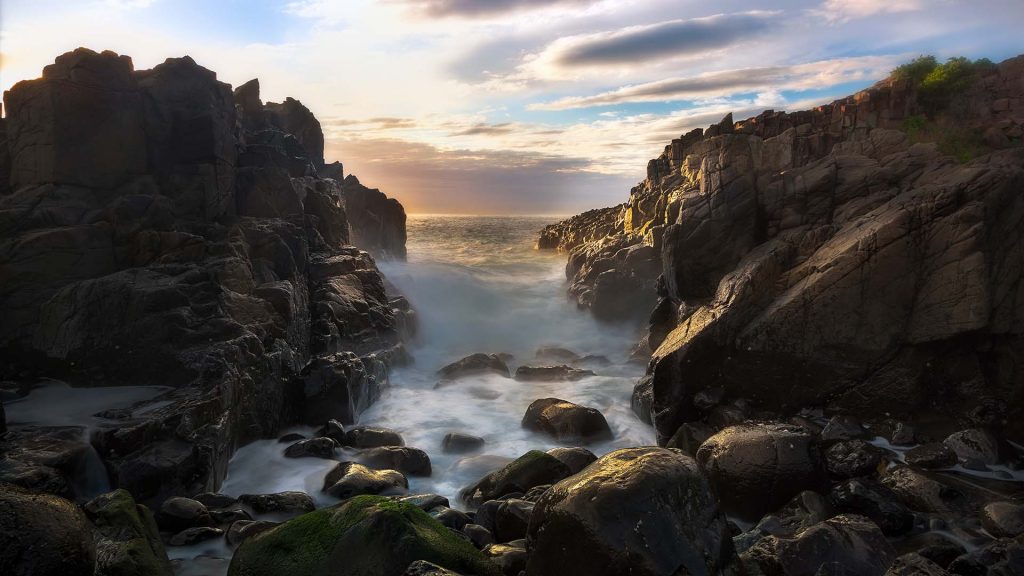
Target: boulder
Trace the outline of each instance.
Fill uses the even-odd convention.
[[[359,449],[394,446],[404,446],[405,444],[403,439],[399,433],[393,430],[382,428],[366,426],[356,426],[346,431],[344,445]]]
[[[594,371],[580,369],[565,365],[557,365],[555,366],[521,366],[516,369],[515,375],[515,379],[519,381],[538,382],[576,381],[586,377],[595,375]]]
[[[542,346],[535,351],[535,356],[538,360],[569,363],[576,362],[582,358],[571,350],[565,348],[554,346]]]
[[[835,443],[826,450],[824,455],[827,469],[831,475],[840,478],[849,478],[871,474],[876,470],[881,461],[883,451],[861,440],[846,440]]]
[[[997,439],[990,433],[984,430],[976,429],[969,429],[953,433],[943,441],[943,444],[951,449],[960,461],[971,463],[979,463],[983,465],[991,465],[999,462],[999,449]]]
[[[1024,534],[1024,506],[1009,502],[1002,501],[986,504],[981,513],[982,526],[991,534],[997,538],[1014,538]]]
[[[572,470],[555,456],[535,450],[527,453],[500,469],[486,476],[472,486],[462,491],[461,497],[468,506],[478,506],[487,500],[494,500],[511,493],[524,493],[536,486],[555,483],[572,475]]]
[[[424,451],[414,448],[394,446],[386,446],[367,449],[359,453],[359,462],[368,467],[379,470],[386,469],[396,470],[410,476],[431,476],[431,463],[429,457]]]
[[[97,562],[97,552],[90,525],[84,514],[72,503],[62,498],[46,494],[34,494],[8,484],[0,484],[0,562],[6,575],[18,576],[93,576]]]
[[[213,526],[213,521],[206,507],[198,501],[189,498],[175,497],[164,501],[159,510],[158,523],[163,530],[175,533],[193,527]]]
[[[572,474],[576,474],[598,459],[591,451],[581,447],[556,447],[547,451],[547,453],[559,460],[567,466]]]
[[[603,415],[596,409],[582,406],[555,398],[545,398],[534,401],[528,408],[522,422],[522,427],[528,430],[544,433],[561,442],[598,442],[611,439],[613,434]]]
[[[360,358],[349,352],[342,352],[318,357],[312,360],[302,371],[304,385],[303,389],[305,398],[303,420],[309,425],[320,425],[327,420],[338,420],[345,423],[354,422],[363,411],[379,398],[383,387],[387,382],[385,373],[381,371],[382,366],[370,359]]]
[[[691,456],[696,456],[697,452],[702,444],[716,432],[713,426],[697,421],[682,424],[665,444],[666,447],[679,449]]]
[[[278,493],[264,494],[244,494],[238,497],[238,502],[250,507],[258,514],[273,514],[296,515],[314,510],[315,506],[311,497],[303,492],[287,491]]]
[[[948,566],[949,572],[958,575],[989,575],[993,576],[1014,575],[1024,573],[1024,544],[1019,538],[1015,539],[1002,538],[989,543],[957,558]]]
[[[505,362],[496,354],[490,354],[476,353],[449,364],[438,370],[438,376],[445,380],[453,380],[463,377],[485,374],[494,374],[506,377],[510,377],[509,369]]]
[[[213,527],[193,527],[182,531],[174,535],[169,541],[169,545],[174,546],[191,546],[204,541],[221,538],[224,534],[224,530]]]
[[[470,523],[465,525],[462,529],[463,533],[468,536],[473,545],[479,549],[484,549],[487,545],[495,543],[494,537],[489,530],[477,524]]]
[[[447,569],[427,561],[417,560],[408,566],[401,576],[462,576],[458,573]]]
[[[497,576],[501,573],[482,553],[415,506],[380,496],[357,496],[334,506],[306,514],[247,539],[237,548],[227,576],[276,576],[282,574],[322,574],[326,576],[352,576],[366,574],[385,576],[401,576],[411,563],[420,559],[460,573],[484,576]]]
[[[352,462],[341,462],[331,469],[324,478],[323,487],[324,492],[336,498],[345,499],[358,495],[397,494],[404,493],[408,488],[408,481],[402,473],[395,470],[372,470],[360,464]]]
[[[485,441],[483,438],[467,434],[457,432],[453,432],[445,435],[442,441],[442,452],[452,454],[460,454],[474,452],[483,448]]]
[[[943,567],[916,553],[910,553],[897,557],[893,564],[885,574],[885,576],[952,576]]]
[[[522,573],[527,566],[528,553],[525,542],[521,540],[511,542],[490,544],[481,551],[498,567],[504,576],[517,576]]]
[[[246,539],[254,535],[268,530],[280,524],[279,523],[265,520],[237,520],[231,524],[225,535],[227,543],[231,546],[238,546]]]
[[[494,513],[494,539],[498,542],[508,542],[525,538],[532,514],[536,503],[522,499],[510,498],[502,501]]]
[[[172,576],[173,571],[152,513],[146,506],[138,505],[127,491],[120,489],[94,498],[82,507],[95,529],[96,561],[96,576]]]
[[[953,466],[957,463],[957,454],[945,444],[938,442],[919,445],[909,450],[905,453],[905,461],[912,466],[928,469],[932,469],[947,468]]]
[[[646,575],[717,574],[729,567],[733,557],[726,520],[716,506],[714,495],[693,459],[675,450],[659,448],[632,448],[611,452],[572,478],[557,483],[539,499],[531,516],[527,539],[530,552],[527,571],[531,575],[587,574],[596,576],[622,574]]]
[[[896,559],[895,551],[877,526],[865,518],[852,515],[840,515],[810,527],[789,538],[773,536],[764,537],[740,557],[744,563],[755,567],[765,574],[782,574],[796,576],[814,576],[820,574],[845,574],[863,576],[883,576]]]
[[[299,458],[310,457],[330,459],[333,458],[339,446],[335,439],[323,437],[306,439],[293,443],[285,449],[284,455],[289,458]]]
[[[208,508],[206,509],[213,509],[226,508],[237,503],[237,498],[225,494],[210,492],[205,492],[195,495],[192,499],[202,504]]]
[[[802,490],[821,490],[825,481],[825,470],[816,439],[802,428],[783,424],[746,424],[725,429],[708,439],[698,450],[696,458],[717,494],[723,511],[750,520],[755,520],[781,506]]]

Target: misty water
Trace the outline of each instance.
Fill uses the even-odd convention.
[[[520,423],[527,406],[535,399],[554,396],[601,410],[616,435],[611,441],[589,446],[598,455],[620,447],[653,444],[653,429],[639,421],[630,409],[630,393],[644,366],[629,362],[630,353],[641,334],[640,326],[601,324],[567,300],[565,293],[565,255],[532,249],[539,229],[556,217],[411,216],[408,223],[408,261],[379,263],[387,278],[411,301],[418,315],[419,329],[416,340],[408,344],[415,363],[392,371],[390,386],[381,399],[360,417],[359,424],[393,428],[402,434],[407,445],[427,451],[434,471],[429,478],[410,477],[410,493],[439,493],[456,505],[458,491],[509,460],[533,449],[546,449],[559,445],[547,437],[522,430]],[[312,458],[284,459],[284,445],[268,439],[241,448],[233,458],[222,491],[231,495],[296,490],[307,491],[323,505],[331,499],[319,493],[323,478],[334,462]],[[436,389],[438,368],[475,352],[513,354],[510,366],[552,364],[534,358],[540,346],[561,346],[579,354],[605,356],[611,364],[591,367],[598,375],[574,382],[528,383],[493,375],[466,377]],[[441,442],[447,432],[462,432],[483,437],[487,444],[479,453],[468,455],[442,454]],[[342,453],[338,459],[358,460],[354,453]],[[311,429],[295,428],[297,432],[309,434]]]

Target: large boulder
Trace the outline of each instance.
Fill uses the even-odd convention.
[[[89,523],[84,514],[72,503],[60,497],[44,494],[34,494],[7,484],[0,484],[0,560],[4,573],[14,576],[93,576],[96,566],[96,548]]]
[[[810,527],[791,537],[766,536],[741,556],[744,563],[755,567],[765,574],[778,574],[788,576],[815,576],[821,574],[830,574],[866,576],[883,576],[896,559],[895,550],[878,528],[864,517],[840,515]]]
[[[522,420],[522,427],[528,430],[544,433],[561,442],[597,442],[611,439],[613,434],[605,418],[598,410],[555,398],[545,398],[537,400],[530,404]]]
[[[408,482],[404,474],[395,470],[374,470],[360,464],[352,462],[341,462],[331,469],[324,478],[322,491],[337,498],[344,499],[359,495],[396,494],[404,493],[408,487]]]
[[[326,576],[354,576],[370,574],[382,576],[400,576],[413,561],[424,560],[456,572],[484,576],[499,576],[499,570],[468,542],[464,540],[414,505],[376,496],[358,496],[332,507],[318,510],[246,539],[236,551],[228,572],[228,576],[278,576],[284,574],[320,574]]]
[[[361,463],[373,469],[387,469],[396,470],[411,476],[430,476],[432,471],[431,463],[428,454],[421,449],[399,446],[384,446],[367,449],[361,452],[358,457]]]
[[[461,498],[470,506],[477,506],[486,501],[497,499],[512,493],[525,493],[534,487],[557,482],[572,475],[572,470],[564,463],[556,457],[541,451],[534,450],[527,453],[496,471],[486,476],[472,486],[462,491]]]
[[[633,448],[615,451],[603,457],[580,473],[553,486],[538,501],[531,517],[528,534],[529,559],[527,569],[529,574],[539,576],[569,574],[605,575],[630,574],[639,575],[718,574],[731,563],[733,554],[725,517],[718,510],[713,493],[693,459],[675,450],[659,448]]]
[[[717,494],[723,511],[748,520],[754,520],[780,507],[801,491],[822,489],[826,480],[823,461],[815,437],[801,427],[779,424],[745,424],[727,428],[708,439],[698,450],[696,458]]]
[[[171,576],[173,571],[152,513],[146,506],[138,505],[126,490],[120,489],[97,497],[84,505],[84,511],[95,528],[95,540],[97,556],[95,576]]]

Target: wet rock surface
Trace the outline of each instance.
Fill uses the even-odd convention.
[[[97,561],[97,552],[90,525],[84,514],[72,503],[60,497],[46,494],[33,494],[11,485],[0,484],[0,538],[3,544],[0,548],[0,562],[5,572],[19,576],[38,574],[73,576],[88,576],[93,574]]]
[[[612,438],[613,434],[604,416],[596,409],[582,406],[555,398],[546,398],[532,402],[522,420],[522,427],[528,430],[544,433],[561,442],[595,442]]]
[[[728,428],[711,437],[700,446],[696,458],[717,494],[723,511],[747,519],[755,519],[781,506],[802,490],[821,489],[825,484],[825,471],[816,439],[802,428],[777,424],[747,424]]]
[[[404,493],[408,486],[408,481],[402,473],[396,470],[374,470],[360,464],[352,462],[343,462],[338,464],[328,472],[323,481],[323,491],[328,494],[337,498],[344,499],[359,495],[371,495]]]
[[[516,493],[524,494],[533,487],[548,484],[553,484],[572,475],[572,470],[558,458],[547,453],[535,450],[527,453],[493,473],[486,476],[474,485],[463,490],[462,498],[469,506],[476,506],[489,500],[494,500],[506,495]]]
[[[581,473],[555,485],[540,498],[532,512],[528,534],[529,557],[527,571],[531,574],[640,574],[717,573],[731,563],[731,547],[724,517],[717,509],[713,493],[694,460],[675,450],[656,448],[636,448],[616,451],[601,458]]]

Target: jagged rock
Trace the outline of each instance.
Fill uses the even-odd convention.
[[[713,494],[694,460],[674,450],[658,448],[632,448],[613,452],[601,458],[581,473],[553,486],[536,504],[529,524],[528,547],[530,551],[527,573],[539,575],[575,573],[597,575],[625,574],[652,575],[719,573],[731,563],[731,548],[725,518],[718,510]]]
[[[442,441],[442,452],[447,453],[458,454],[472,452],[482,449],[485,443],[483,438],[463,433],[453,432],[445,435]]]
[[[593,376],[595,373],[589,370],[580,369],[565,365],[560,365],[556,366],[521,366],[516,369],[515,375],[515,379],[521,381],[540,381],[544,382],[557,381],[575,381],[589,376]]]
[[[557,447],[546,451],[549,455],[553,456],[567,466],[572,474],[576,474],[597,460],[597,458],[591,451],[581,447]]]
[[[344,499],[359,495],[371,495],[404,493],[408,488],[408,482],[404,474],[396,470],[372,470],[360,464],[352,462],[341,462],[331,469],[324,478],[323,491],[337,498]]]
[[[76,385],[146,383],[174,388],[131,419],[128,412],[94,431],[92,441],[116,485],[128,489],[141,502],[155,506],[171,496],[217,490],[234,449],[299,420],[310,407],[323,407],[313,425],[335,417],[349,422],[378,397],[390,362],[401,359],[400,338],[409,328],[410,313],[393,305],[371,255],[348,245],[350,223],[371,220],[370,202],[347,201],[341,183],[316,177],[316,168],[324,167],[322,131],[310,111],[296,101],[262,105],[256,81],[233,93],[216,75],[189,58],[170,59],[148,71],[135,71],[128,57],[80,49],[59,57],[40,79],[19,83],[8,92],[0,139],[0,180],[17,188],[0,196],[0,349],[0,378],[56,377]],[[3,477],[71,495],[65,469],[12,460]],[[338,354],[347,368],[326,384],[314,375],[305,383],[310,396],[295,394],[294,378],[312,361]],[[391,214],[384,229],[392,252],[404,251],[404,213],[396,201],[383,199]],[[7,434],[8,453],[19,454],[31,437]]]
[[[553,484],[573,474],[570,468],[555,456],[535,450],[527,453],[497,471],[487,475],[474,485],[462,491],[461,498],[470,506],[477,506],[488,500],[494,500],[511,493],[524,493],[533,487],[545,484]]]
[[[653,399],[653,390],[652,379],[648,377],[644,377],[639,380],[635,386],[631,398],[631,406],[634,413],[641,421],[647,424],[652,424],[651,407]]]
[[[801,428],[782,424],[746,424],[727,428],[709,438],[698,450],[696,458],[717,494],[723,511],[747,519],[756,519],[784,504],[801,491],[819,489],[824,485],[825,477],[824,467],[815,438]]]
[[[138,505],[126,490],[120,489],[99,496],[85,504],[82,508],[95,528],[96,563],[95,574],[99,576],[171,576],[173,572],[151,511],[144,506]]]
[[[625,205],[573,218],[543,231],[539,245],[572,247],[566,270],[572,297],[592,309],[605,283],[645,315],[659,301],[648,340],[657,346],[652,355],[653,417],[662,444],[683,424],[706,416],[692,401],[702,389],[723,388],[728,399],[748,398],[756,409],[789,415],[811,405],[866,420],[888,411],[909,425],[927,425],[931,436],[940,438],[961,428],[990,428],[1019,442],[1024,439],[1020,403],[1005,400],[1022,396],[1021,366],[1014,361],[1024,352],[1024,324],[1019,241],[1024,233],[1024,200],[1016,192],[1024,183],[1022,147],[991,151],[963,164],[941,153],[934,143],[912,143],[901,129],[909,119],[964,134],[1017,130],[1006,114],[1020,99],[1024,57],[1016,57],[980,73],[941,110],[921,109],[913,83],[891,78],[835,103],[796,113],[768,111],[747,120],[723,122],[676,138],[648,166],[647,179],[634,187]],[[627,268],[615,255],[636,246],[656,252],[663,280],[629,286]]]
[[[5,573],[20,576],[38,575],[69,576],[93,576],[98,556],[90,526],[85,516],[74,504],[60,497],[44,494],[34,494],[8,484],[0,484],[0,540],[3,544],[0,548],[0,561]]]
[[[382,388],[387,383],[386,364],[374,358],[360,358],[350,352],[341,352],[316,358],[303,369],[305,404],[303,420],[310,424],[332,419],[350,423],[355,421],[361,413],[380,397]]]
[[[346,430],[344,445],[360,449],[393,446],[405,446],[404,440],[398,432],[384,428],[365,426],[356,426]]]
[[[531,402],[522,421],[522,427],[532,431],[542,432],[562,442],[596,442],[611,439],[613,434],[603,415],[596,409],[577,405],[566,401],[554,398],[546,398]]]
[[[342,198],[346,211],[349,215],[350,230],[352,243],[364,248],[379,257],[387,259],[392,258],[402,260],[406,259],[406,215],[403,207],[396,199],[387,197],[377,189],[366,188],[354,175],[350,175],[343,181]]]
[[[510,377],[509,369],[505,362],[496,354],[490,354],[476,353],[449,364],[438,370],[438,374],[442,379],[453,380],[461,377],[492,373],[506,377]]]
[[[791,574],[795,575],[840,574],[871,576],[883,576],[895,560],[894,550],[877,526],[864,517],[840,515],[803,530],[791,538],[769,536],[762,539],[741,556],[745,564],[755,566],[766,574]]]
[[[865,435],[865,430],[858,420],[849,416],[838,415],[831,418],[822,431],[820,435],[823,442],[828,443],[863,438]]]
[[[287,447],[284,452],[285,457],[294,458],[312,457],[329,459],[334,456],[339,446],[337,441],[331,438],[316,438],[301,440]]]
[[[315,507],[313,500],[309,495],[303,492],[291,491],[277,493],[265,494],[244,494],[238,497],[239,503],[249,506],[258,514],[274,513],[296,515],[312,511]]]
[[[931,476],[927,476],[908,467],[897,467],[885,473],[881,479],[882,483],[896,495],[910,509],[925,512],[944,514],[954,512],[963,512],[968,510],[973,506],[969,495],[951,486],[947,486]]]
[[[431,476],[431,463],[429,457],[424,451],[414,448],[395,446],[384,446],[363,450],[358,457],[360,462],[369,468],[381,470],[386,469],[396,470],[410,476]]]
[[[334,506],[315,511],[248,538],[237,548],[228,572],[229,576],[274,576],[285,573],[354,575],[359,574],[401,575],[412,562],[419,560],[427,561],[454,571],[481,576],[497,576],[501,573],[480,551],[413,505],[377,496],[357,496]]]

